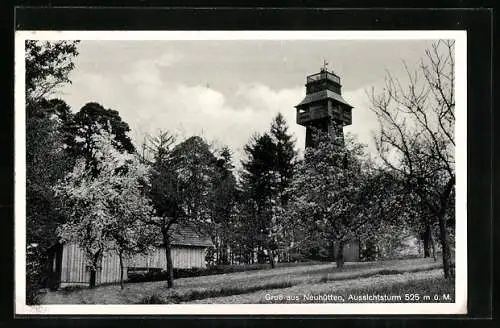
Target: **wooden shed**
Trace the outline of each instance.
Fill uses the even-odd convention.
[[[190,268],[195,267],[202,268],[206,267],[205,256],[207,247],[214,246],[209,237],[196,231],[196,229],[189,227],[176,225],[171,228],[171,250],[172,260],[174,268]],[[128,268],[137,268],[160,269],[167,270],[165,247],[161,246],[161,241],[158,241],[159,246],[154,248],[155,249],[146,256],[142,254],[136,254],[129,259],[128,264]]]
[[[345,263],[346,262],[359,262],[360,260],[360,245],[359,241],[355,240],[350,240],[344,244],[343,254]]]
[[[90,278],[90,271],[87,264],[85,251],[74,242],[62,244],[58,243],[49,249],[49,266],[48,284],[50,288],[62,288],[72,286],[89,286]],[[196,231],[191,227],[176,225],[171,229],[171,253],[174,268],[191,268],[195,267],[202,268],[206,267],[205,258],[206,248],[213,245],[209,237]],[[138,268],[145,269],[154,269],[167,270],[165,248],[159,241],[157,246],[147,254],[136,254],[124,260],[124,280],[128,280],[127,273],[128,269]],[[104,255],[96,273],[96,285],[115,283],[120,282],[120,263],[118,254],[111,252]]]

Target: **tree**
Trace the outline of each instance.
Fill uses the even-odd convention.
[[[295,141],[292,136],[288,131],[288,126],[282,114],[280,112],[274,119],[271,125],[270,135],[276,145],[275,152],[276,150],[275,159],[275,170],[278,176],[278,195],[279,201],[282,205],[286,205],[287,199],[285,191],[291,183],[297,158],[297,152],[295,149]]]
[[[408,86],[404,87],[400,81],[387,74],[385,89],[379,93],[371,92],[371,108],[378,117],[380,124],[380,134],[376,141],[380,156],[386,165],[401,174],[404,178],[407,192],[412,193],[417,197],[421,206],[439,226],[439,238],[442,251],[443,268],[445,278],[454,277],[448,229],[448,219],[455,186],[454,132],[455,114],[454,40],[440,40],[432,45],[426,52],[426,57],[421,60],[420,67],[414,72],[410,72],[407,67]]]
[[[236,183],[236,179],[233,173],[234,167],[231,160],[232,154],[228,147],[224,147],[220,150],[215,163],[214,172],[211,183],[210,198],[209,203],[212,207],[212,220],[214,228],[213,236],[213,240],[216,247],[217,254],[216,259],[218,264],[230,264],[228,251],[231,240],[234,234],[234,216],[237,194]]]
[[[95,287],[97,268],[103,256],[109,252],[116,251],[120,257],[121,269],[121,283],[123,287],[123,255],[136,249],[140,238],[139,233],[143,232],[141,222],[150,217],[152,208],[142,189],[147,177],[147,171],[145,166],[141,164],[135,156],[115,149],[113,143],[113,138],[106,130],[101,130],[99,134],[93,134],[92,139],[93,146],[92,151],[93,162],[98,166],[95,172],[94,167],[89,165],[85,158],[79,158],[73,170],[54,187],[56,193],[62,200],[63,206],[70,211],[70,219],[58,228],[58,234],[62,242],[77,242],[85,251],[90,271],[90,287]]]
[[[27,244],[37,244],[39,248],[38,253],[43,254],[55,241],[55,228],[66,219],[63,211],[56,209],[60,207],[52,189],[58,180],[71,170],[74,160],[64,150],[63,135],[60,130],[62,125],[68,120],[71,114],[68,105],[61,100],[56,99],[48,101],[43,99],[37,103],[32,103],[27,106],[26,135],[26,194],[27,208],[26,218],[27,222],[26,229]]]
[[[64,127],[65,135],[65,142],[68,146],[68,151],[75,157],[83,155],[88,161],[92,161],[93,146],[93,136],[101,130],[104,129],[109,133],[113,135],[112,142],[114,147],[120,151],[125,151],[131,154],[135,152],[135,148],[131,140],[127,134],[130,130],[129,125],[123,121],[117,110],[106,109],[100,104],[93,102],[89,102],[82,107]],[[96,166],[97,162],[92,164]]]
[[[26,89],[27,103],[35,103],[51,95],[56,91],[58,87],[71,82],[69,78],[69,73],[74,69],[74,58],[78,55],[77,46],[80,41],[47,41],[27,40],[25,44],[25,67]]]
[[[305,159],[298,164],[290,194],[291,199],[287,208],[288,215],[292,221],[301,223],[306,233],[317,233],[328,238],[337,245],[336,263],[338,268],[342,268],[344,263],[343,256],[343,247],[346,241],[353,239],[370,221],[370,216],[363,215],[363,209],[367,195],[366,173],[362,169],[362,151],[361,146],[357,144],[351,139],[347,138],[346,142],[337,140],[339,138],[317,132],[318,138],[317,146],[306,149]]]
[[[25,80],[26,110],[26,237],[27,246],[26,275],[27,282],[26,289],[28,303],[35,303],[39,287],[42,283],[43,272],[44,268],[43,263],[46,256],[46,250],[54,240],[55,230],[58,224],[65,221],[64,211],[54,210],[59,207],[51,189],[57,180],[70,170],[73,160],[65,154],[61,127],[72,116],[69,107],[63,101],[55,99],[46,99],[57,91],[57,87],[70,83],[69,74],[74,66],[73,62],[78,53],[76,48],[77,42],[44,42],[28,40],[25,45]]]
[[[286,191],[292,181],[297,154],[295,150],[295,141],[288,131],[287,123],[282,115],[278,114],[272,121],[270,131],[261,135],[254,135],[244,149],[247,158],[242,161],[243,170],[241,181],[242,197],[246,199],[239,205],[243,214],[240,218],[245,218],[246,222],[240,223],[241,233],[248,233],[247,242],[257,248],[258,259],[261,263],[267,255],[272,268],[274,266],[275,252],[280,249],[288,248],[294,239],[282,221],[283,208],[289,199]]]
[[[145,188],[148,186],[147,166],[143,165],[136,156],[128,156],[129,158],[125,165],[125,172],[121,173],[114,181],[114,198],[110,198],[108,201],[109,210],[112,215],[108,227],[111,245],[109,249],[114,251],[118,254],[120,262],[120,285],[122,290],[124,287],[124,259],[129,258],[134,254],[148,252],[155,241],[155,234],[145,222],[146,220],[150,219],[153,213],[153,208],[150,199],[147,197]]]
[[[401,192],[405,200],[406,207],[405,210],[406,214],[403,221],[406,225],[408,230],[412,231],[413,234],[422,241],[423,247],[423,254],[424,258],[430,257],[432,251],[433,260],[437,260],[436,256],[434,238],[435,235],[439,235],[436,231],[436,221],[433,215],[426,206],[423,205],[419,197],[416,193],[406,190],[404,184],[405,180],[401,181],[402,185]]]
[[[270,134],[276,146],[275,163],[275,171],[277,175],[277,181],[276,198],[272,226],[272,238],[275,245],[274,248],[288,250],[294,241],[293,229],[290,229],[289,222],[283,221],[283,208],[287,206],[289,196],[287,191],[293,179],[294,170],[297,160],[297,152],[295,149],[295,140],[288,131],[288,126],[282,114],[280,112],[274,119],[271,125]],[[282,255],[289,257],[288,251]]]
[[[156,216],[146,222],[160,229],[166,251],[167,273],[167,288],[173,288],[173,266],[171,256],[171,242],[170,238],[171,230],[174,224],[189,224],[197,228],[198,232],[203,233],[211,222],[210,215],[209,197],[213,172],[212,168],[215,158],[211,152],[207,143],[200,137],[191,137],[172,148],[175,139],[168,133],[161,133],[157,138],[150,138],[150,148],[153,152],[154,161],[150,175],[151,186],[149,192],[155,210]]]
[[[362,168],[363,172],[363,180],[360,186],[360,196],[359,201],[362,206],[359,210],[359,215],[365,219],[363,225],[358,231],[358,238],[362,243],[362,255],[365,260],[374,260],[381,256],[386,256],[401,244],[402,240],[408,236],[408,228],[412,212],[408,211],[409,198],[402,191],[400,177],[392,171],[380,166],[369,160],[364,163]]]
[[[179,183],[174,169],[170,164],[172,147],[175,142],[175,138],[167,132],[160,132],[158,136],[154,137],[150,137],[146,140],[143,148],[153,155],[153,161],[151,166],[150,177],[151,184],[148,193],[153,204],[155,215],[150,220],[146,220],[146,223],[157,227],[161,233],[166,252],[167,273],[167,284],[169,288],[173,288],[173,267],[171,255],[170,230],[175,223],[183,216],[180,204],[181,200],[179,192]]]
[[[261,136],[255,135],[251,140],[244,148],[247,158],[242,163],[244,170],[242,177],[242,183],[244,191],[244,195],[250,200],[247,205],[251,211],[255,213],[252,222],[253,231],[249,232],[253,234],[256,241],[258,262],[261,263],[265,260],[265,250],[269,259],[271,266],[274,267],[274,259],[272,255],[272,251],[273,245],[271,236],[273,213],[273,209],[276,199],[277,178],[276,169],[276,146],[269,134],[266,133]]]
[[[66,108],[66,104],[59,100],[49,101],[44,100],[36,104],[32,103],[27,106],[26,133],[26,242],[27,246],[26,271],[27,284],[26,288],[28,304],[34,304],[41,286],[45,285],[47,252],[48,248],[56,242],[56,228],[66,220],[65,210],[61,208],[58,200],[55,196],[52,188],[60,178],[70,171],[73,160],[64,150],[64,145],[62,141],[62,134],[59,130],[61,122],[57,114],[58,108]]]
[[[179,182],[179,192],[182,197],[181,207],[187,219],[196,224],[200,231],[207,231],[212,223],[211,216],[211,212],[210,193],[213,187],[216,159],[207,142],[198,136],[193,136],[180,143],[172,150],[171,161]]]

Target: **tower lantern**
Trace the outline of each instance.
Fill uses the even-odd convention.
[[[341,95],[341,85],[339,76],[327,70],[328,63],[325,61],[319,73],[307,76],[306,81],[306,96],[299,104],[294,107],[297,109],[296,123],[306,127],[306,147],[314,146],[313,141],[313,134],[314,128],[318,130],[339,136],[343,136],[343,127],[352,124],[352,115],[351,111],[353,107],[345,101]]]

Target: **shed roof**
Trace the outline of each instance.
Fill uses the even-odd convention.
[[[209,236],[201,231],[190,225],[184,225],[176,224],[171,227],[170,233],[171,239],[171,245],[185,246],[206,247],[214,246]]]
[[[351,108],[353,108],[353,106],[352,106],[345,101],[342,96],[332,91],[327,89],[312,93],[306,95],[304,99],[297,105],[295,107],[303,106],[304,105],[318,101],[326,99],[332,99],[337,101]]]
[[[190,224],[173,224],[170,229],[171,245],[180,246],[203,247],[209,247],[214,245],[209,235],[198,229],[194,225]],[[161,235],[159,232],[157,236],[153,238],[156,240],[157,245],[163,244],[163,240]],[[64,243],[56,241],[50,248]]]

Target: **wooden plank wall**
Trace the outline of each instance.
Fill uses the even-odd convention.
[[[66,243],[63,248],[61,274],[61,287],[80,285],[88,285],[90,280],[90,273],[85,260],[86,252],[75,243]],[[175,268],[205,267],[205,255],[206,249],[201,247],[172,247],[172,261]],[[127,267],[135,267],[158,268],[166,269],[166,263],[165,248],[156,248],[151,252],[146,255],[142,254],[137,254],[128,260],[124,258],[124,280],[127,280]],[[100,284],[115,283],[120,281],[120,269],[119,256],[115,253],[109,253],[103,257],[101,266],[96,275],[96,285]]]
[[[174,268],[189,268],[194,267],[205,268],[205,248],[198,247],[182,248],[176,247],[172,249],[172,260]]]
[[[199,247],[172,247],[172,260],[174,268],[187,268],[196,267],[205,268],[205,248]],[[157,248],[145,255],[143,254],[137,254],[132,257],[129,262],[129,267],[159,268],[167,269],[166,260],[165,248],[161,247],[162,248]]]
[[[62,262],[61,269],[61,283],[66,285],[71,284],[89,284],[89,273],[86,268],[85,253],[77,244],[73,243],[63,244]]]
[[[87,285],[90,280],[90,272],[87,267],[87,264],[85,260],[86,255],[84,250],[79,247],[76,243],[69,243],[64,245],[63,249],[62,260],[61,286],[78,285]],[[97,271],[96,280],[96,284],[102,284],[118,282],[120,281],[120,267],[119,258],[116,253],[105,254],[102,260],[100,270]],[[127,263],[125,261],[124,280],[127,280],[127,272],[126,267]]]
[[[131,267],[154,268],[166,268],[165,248],[153,248],[155,249],[146,254],[136,254],[132,256],[128,262],[128,266]]]
[[[344,261],[347,262],[358,262],[359,260],[359,243],[357,242],[349,242],[345,244],[344,249]]]
[[[118,282],[120,281],[120,262],[118,254],[114,253],[110,253],[105,255],[102,260],[102,264],[101,268],[97,273],[96,284],[104,284]],[[127,263],[124,258],[124,269],[123,276],[125,282],[127,279]]]

